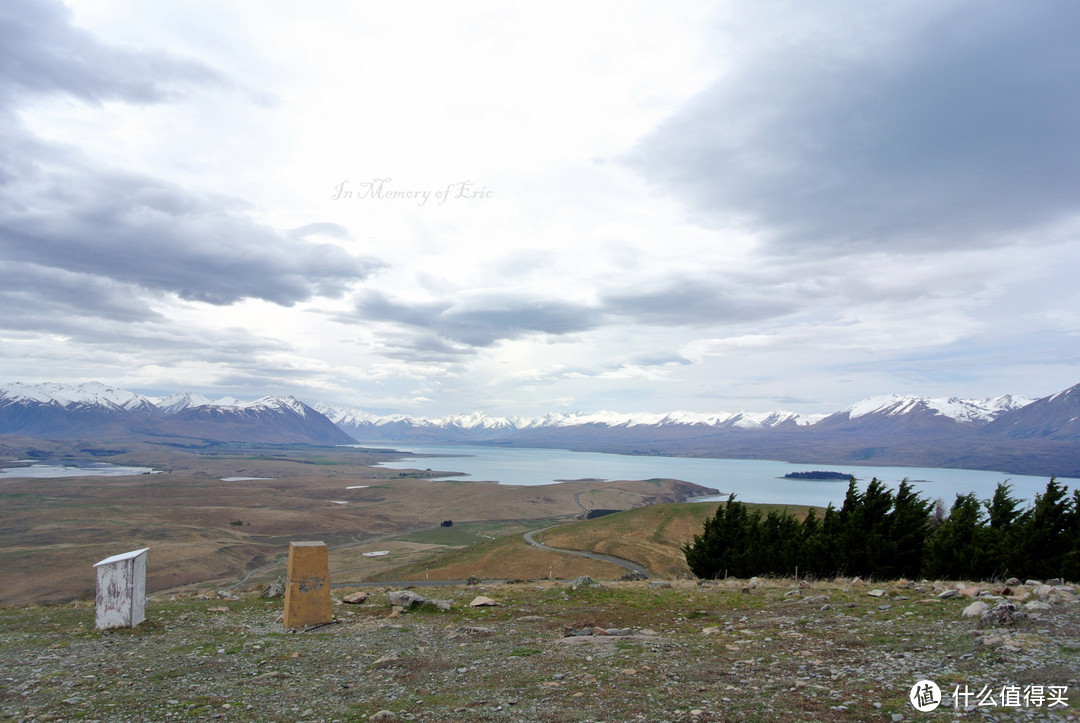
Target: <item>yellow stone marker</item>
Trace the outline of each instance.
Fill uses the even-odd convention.
[[[328,554],[326,544],[320,541],[290,542],[284,607],[283,626],[289,629],[299,628],[332,622],[332,614],[328,570]]]

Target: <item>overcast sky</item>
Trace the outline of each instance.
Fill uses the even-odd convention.
[[[151,394],[188,390],[249,399],[272,393],[429,417],[481,409],[496,415],[553,411],[833,411],[866,397],[894,392],[934,396],[1045,396],[1080,380],[1080,3],[906,0],[902,2],[522,3],[50,0],[5,0],[0,6],[0,381],[100,381]]]

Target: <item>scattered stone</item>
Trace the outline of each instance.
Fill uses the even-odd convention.
[[[881,589],[872,589],[867,592],[867,595],[875,597],[881,597],[885,595],[885,591]]]
[[[956,597],[961,593],[955,589],[948,589],[943,591],[937,595],[938,599],[946,599]]]
[[[761,585],[761,579],[755,576],[749,580],[747,587],[754,589]]]
[[[226,607],[222,606],[213,606],[207,608],[207,612],[216,613],[226,613],[230,610]]]
[[[398,716],[393,712],[384,709],[373,714],[367,719],[370,721],[395,721],[399,720]]]
[[[638,571],[629,571],[619,578],[620,581],[641,581],[649,579],[646,575]],[[706,581],[699,581],[699,584],[703,582]]]
[[[342,602],[349,604],[363,604],[368,598],[369,594],[365,591],[358,591],[342,597]]]
[[[1015,587],[1020,585],[1020,581],[1017,577],[1012,577],[1005,581],[1005,585],[1011,587]]]
[[[1054,587],[1063,585],[1064,581],[1060,578],[1053,578],[1046,581],[1046,584]]]
[[[648,587],[651,589],[668,589],[672,588],[671,583],[666,581],[654,581],[656,580],[648,582]]]
[[[702,633],[705,635],[709,635],[721,632],[721,628],[717,626],[711,626],[703,628]]]
[[[238,596],[225,590],[218,590],[216,593],[217,598],[222,600],[229,601],[237,601],[241,599]]]
[[[1042,581],[1031,579],[1026,580],[1025,585],[1029,587],[1037,587],[1043,584]]]
[[[499,604],[489,597],[483,596],[476,596],[470,603],[470,607],[475,607],[496,606]]]
[[[1042,612],[1051,610],[1052,606],[1046,602],[1038,601],[1031,601],[1024,604],[1024,609],[1033,612]]]
[[[980,617],[985,613],[990,610],[990,606],[982,601],[976,601],[965,607],[962,613],[962,617],[967,618]]]

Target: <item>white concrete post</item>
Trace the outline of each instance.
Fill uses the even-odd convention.
[[[145,604],[146,592],[145,585],[147,553],[149,547],[120,554],[102,560],[94,565],[97,571],[96,612],[96,628],[101,630],[119,627],[134,627],[145,619]]]

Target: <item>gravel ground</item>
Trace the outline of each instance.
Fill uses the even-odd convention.
[[[303,632],[284,631],[279,622],[283,602],[252,593],[230,601],[213,593],[150,599],[145,623],[131,630],[95,631],[91,603],[0,609],[0,721],[369,721],[750,721],[1079,720],[1080,699],[1080,604],[1061,593],[1029,617],[1002,625],[961,617],[973,591],[940,600],[941,586],[839,580],[800,585],[790,580],[655,583],[651,581],[592,584],[586,580],[575,583],[540,582],[417,589],[426,598],[450,601],[450,611],[421,608],[403,612],[387,605],[387,589],[371,589],[366,604],[334,604],[335,623]],[[943,692],[941,706],[928,714],[917,711],[908,698],[913,685],[924,678],[936,682]],[[982,599],[993,609],[1003,591],[984,585]],[[1006,591],[1027,602],[1035,599],[1032,586]],[[476,595],[491,597],[497,606],[469,607]],[[967,707],[954,705],[953,692],[971,692]],[[1001,693],[1027,696],[1002,707]],[[1050,703],[1061,692],[1065,705]]]

